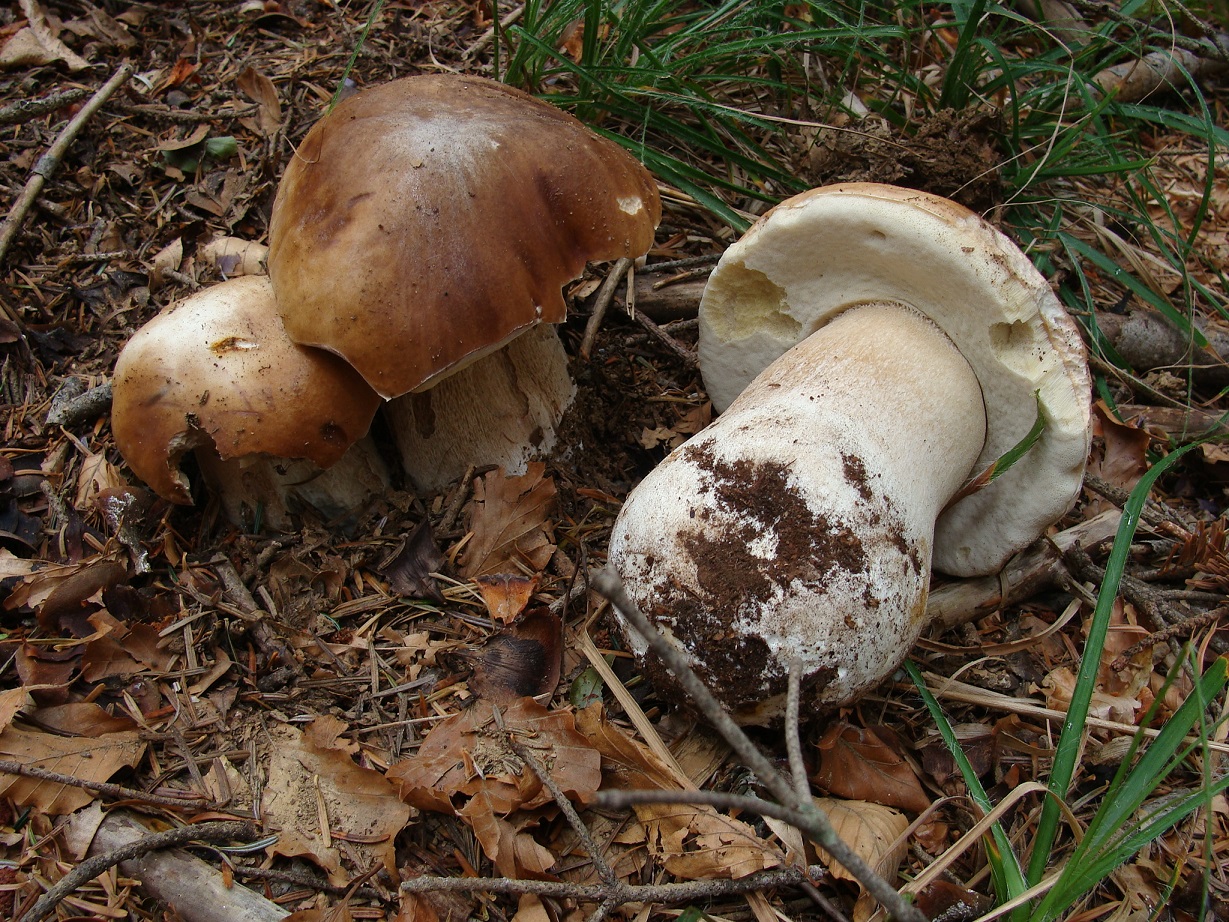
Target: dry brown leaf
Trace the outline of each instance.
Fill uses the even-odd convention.
[[[0,52],[0,67],[20,67],[41,66],[62,61],[71,73],[87,69],[92,65],[67,46],[54,34],[40,5],[34,0],[21,0],[20,4],[29,24],[13,36]]]
[[[497,705],[508,705],[521,698],[546,695],[554,690],[560,679],[563,647],[563,631],[561,619],[543,607],[532,611],[489,639],[480,649],[467,658],[472,663],[473,673],[469,681],[470,688],[480,697]]]
[[[691,879],[737,878],[782,864],[784,856],[776,846],[758,836],[749,825],[706,806],[679,804],[645,804],[634,807],[637,818],[645,829],[648,849],[676,876]],[[633,739],[605,718],[600,703],[596,703],[578,714],[578,727],[602,754],[606,789],[651,789],[680,790],[673,775],[645,745]]]
[[[532,770],[526,767],[508,743],[508,734],[514,734],[568,797],[584,803],[592,799],[601,783],[600,756],[577,730],[570,712],[550,711],[530,698],[522,698],[497,713],[493,705],[480,701],[467,711],[452,717],[435,727],[413,757],[390,768],[387,778],[400,784],[401,796],[418,808],[457,814],[469,823],[487,855],[506,876],[543,878],[556,860],[554,854],[537,843],[526,829],[540,820],[539,815],[523,812],[548,805],[553,799]]]
[[[68,737],[32,730],[11,723],[0,735],[0,758],[10,759],[29,767],[36,767],[90,782],[106,782],[120,769],[135,767],[143,756],[146,745],[135,731],[103,734],[95,738]],[[0,796],[8,797],[21,806],[33,806],[45,814],[66,815],[90,803],[96,796],[91,791],[36,779],[0,773]]]
[[[238,75],[237,83],[240,90],[259,106],[256,128],[263,135],[270,136],[280,127],[282,120],[282,109],[275,85],[270,78],[255,68],[250,66]]]
[[[515,620],[527,606],[533,594],[537,589],[541,578],[538,574],[528,577],[517,574],[499,573],[476,577],[475,581],[491,619],[508,625]]]
[[[470,825],[484,852],[494,863],[499,875],[514,879],[557,879],[548,872],[558,859],[551,851],[537,842],[527,830],[531,826],[536,826],[538,817],[519,812],[507,818],[499,814],[498,805],[492,798],[489,790],[479,791],[458,813]]]
[[[1122,489],[1130,491],[1148,468],[1146,454],[1151,438],[1145,429],[1120,422],[1102,401],[1098,400],[1094,405],[1094,434],[1102,436],[1104,444],[1103,454],[1090,460],[1089,472]]]
[[[0,690],[0,731],[9,726],[15,717],[22,709],[32,706],[33,702],[28,691],[22,687]]]
[[[85,455],[78,476],[78,488],[73,506],[80,511],[92,510],[100,494],[107,490],[118,490],[127,488],[127,482],[117,467],[109,462],[103,453]]]
[[[529,463],[527,474],[508,478],[500,468],[475,481],[469,526],[473,536],[467,548],[461,574],[467,578],[499,572],[517,572],[526,567],[531,572],[542,572],[554,552],[549,522],[557,501],[554,481],[545,475],[545,465],[540,462]]]
[[[894,848],[890,847],[910,825],[907,817],[896,809],[873,803],[832,798],[814,798],[815,805],[824,812],[839,837],[873,869],[890,882],[896,878],[905,850],[905,842]],[[821,849],[816,848],[822,860],[829,865],[830,873],[838,879],[857,881],[853,875]]]
[[[601,783],[600,755],[576,728],[574,715],[565,711],[551,711],[530,698],[520,699],[499,712],[503,730],[494,723],[495,706],[483,702],[442,722],[433,729],[414,756],[391,767],[387,778],[400,784],[401,796],[414,807],[455,814],[458,802],[483,792],[495,811],[504,815],[518,809],[532,809],[548,803],[552,798],[532,771],[528,771],[506,742],[509,731],[532,750],[563,792],[584,802],[591,800]]]
[[[388,579],[392,590],[402,595],[414,598],[424,598],[443,603],[444,598],[432,574],[441,570],[446,562],[436,543],[429,521],[424,518],[402,541],[396,550],[379,564],[378,571]]]
[[[328,873],[331,881],[339,885],[347,882],[340,865],[341,851],[331,843],[333,835],[346,838],[348,851],[355,851],[363,857],[364,866],[377,859],[396,876],[395,836],[408,824],[412,812],[397,796],[395,788],[379,772],[354,764],[346,745],[336,744],[336,719],[328,719],[320,729],[309,724],[307,734],[289,726],[275,726],[269,730],[272,741],[268,779],[262,801],[262,819],[279,834],[278,842],[270,847],[270,854],[309,857]]]
[[[931,802],[912,768],[899,751],[872,728],[859,728],[839,720],[831,725],[817,744],[820,754],[820,765],[812,779],[824,790],[843,799],[869,801],[918,813],[926,809]]]

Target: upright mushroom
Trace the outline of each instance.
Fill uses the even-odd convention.
[[[297,342],[330,350],[344,358],[386,399],[412,394],[389,409],[407,472],[419,488],[436,487],[460,475],[469,464],[497,463],[515,472],[554,443],[554,428],[574,393],[562,346],[548,327],[527,334],[536,324],[562,322],[566,309],[560,288],[579,274],[587,261],[640,255],[648,249],[661,212],[656,187],[642,166],[623,149],[554,107],[493,81],[464,76],[417,76],[361,91],[320,120],[303,140],[279,187],[271,222],[269,268],[287,332]]]
[[[212,483],[230,520],[241,523],[245,505],[251,514],[262,505],[265,522],[279,529],[288,525],[291,513],[309,505],[328,518],[352,512],[388,479],[378,455],[366,442],[350,450],[366,433],[380,401],[375,393],[347,363],[324,351],[301,347],[289,341],[274,307],[272,288],[266,276],[247,276],[220,283],[173,304],[139,330],[121,351],[113,378],[112,431],[128,466],[158,494],[179,504],[192,502],[187,478],[179,468],[183,456],[194,449],[204,476]]]
[[[609,559],[639,606],[688,654],[693,664],[742,723],[768,723],[781,716],[790,659],[801,658],[809,702],[820,707],[847,703],[896,669],[924,627],[930,568],[961,576],[992,573],[1063,513],[1078,495],[1088,446],[1089,381],[1079,333],[1039,273],[1008,239],[969,210],[933,195],[878,184],[847,184],[813,190],[780,204],[724,253],[700,305],[700,359],[703,378],[721,418],[672,454],[633,491],[614,526]],[[1040,413],[1046,425],[1038,442],[1007,473],[972,495],[958,496],[962,485],[1024,439]],[[628,640],[643,655],[645,643],[632,632]]]

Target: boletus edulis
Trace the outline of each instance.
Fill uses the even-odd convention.
[[[849,184],[816,189],[779,204],[724,254],[705,291],[700,315],[700,369],[720,418],[669,456],[633,491],[615,523],[609,558],[636,604],[672,639],[740,722],[768,724],[782,715],[789,662],[801,658],[808,706],[830,707],[851,701],[894,672],[924,628],[931,567],[957,577],[992,573],[1066,511],[1079,493],[1088,448],[1090,387],[1082,340],[1044,278],[1008,238],[964,207],[930,194],[877,184]],[[965,496],[961,488],[1025,438],[1040,415],[1045,427],[1033,447],[998,479]],[[634,652],[644,654],[644,640],[628,632]]]

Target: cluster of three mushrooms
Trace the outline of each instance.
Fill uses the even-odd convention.
[[[933,195],[878,184],[850,184],[816,189],[780,204],[724,254],[701,300],[699,352],[704,382],[720,418],[665,459],[633,492],[616,521],[608,558],[634,601],[683,653],[739,722],[757,724],[781,718],[791,659],[801,660],[809,706],[830,707],[850,701],[891,675],[925,627],[930,568],[955,576],[991,574],[1065,512],[1077,496],[1088,450],[1089,382],[1081,337],[1042,276],[1007,238],[969,210]],[[997,480],[965,496],[962,487],[1026,438],[1040,413],[1044,426],[1039,441]],[[645,640],[627,628],[634,652],[645,655]],[[647,666],[659,681],[671,681],[651,655]]]
[[[355,511],[385,477],[377,452],[349,450],[366,432],[382,400],[390,400],[389,418],[409,480],[418,488],[440,487],[472,465],[499,464],[515,474],[533,455],[550,450],[556,427],[574,392],[563,347],[551,325],[565,319],[562,286],[580,273],[587,261],[640,255],[648,249],[661,211],[656,187],[638,161],[570,116],[519,91],[482,78],[421,75],[357,93],[318,122],[302,141],[280,184],[270,223],[269,276],[226,281],[180,301],[141,329],[123,350],[115,368],[112,425],[121,452],[132,470],[167,500],[192,502],[180,460],[193,448],[232,520],[240,521],[243,505],[265,504],[265,520],[281,528],[297,501],[329,517]]]

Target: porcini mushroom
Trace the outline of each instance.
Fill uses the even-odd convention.
[[[848,702],[892,674],[924,628],[930,567],[958,576],[992,573],[1063,513],[1078,495],[1088,446],[1089,380],[1080,336],[1042,276],[1005,236],[965,208],[933,195],[877,184],[847,184],[812,190],[778,205],[727,250],[709,282],[700,309],[701,374],[721,418],[670,455],[633,491],[615,523],[609,558],[634,600],[681,648],[739,721],[766,724],[782,716],[789,661],[800,657],[810,705],[826,708]],[[1016,464],[982,490],[959,497],[962,485],[1022,440],[1041,412],[1043,435]],[[628,639],[640,654],[645,642],[632,632]]]
[[[280,184],[271,222],[269,268],[287,331],[294,341],[327,349],[345,358],[386,399],[414,395],[390,407],[390,417],[410,479],[420,488],[437,487],[459,476],[469,464],[500,464],[513,473],[552,446],[555,426],[574,393],[561,343],[548,329],[525,333],[540,323],[557,324],[566,316],[561,287],[580,273],[587,261],[640,255],[648,249],[661,212],[657,190],[644,168],[617,144],[590,131],[576,119],[515,89],[476,77],[431,75],[406,78],[357,93],[320,120],[304,139]]]
[[[230,520],[241,523],[245,505],[251,513],[262,505],[266,522],[277,529],[287,526],[291,512],[308,505],[327,518],[352,513],[388,479],[380,459],[364,437],[381,400],[351,367],[331,353],[299,346],[288,340],[275,307],[269,278],[249,275],[204,289],[172,305],[140,329],[120,352],[113,378],[112,431],[128,466],[160,496],[177,503],[192,503],[188,479],[179,468],[183,456],[194,449],[204,477],[211,482]]]

